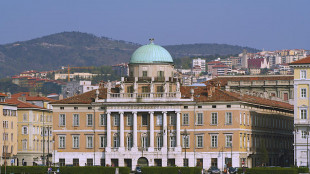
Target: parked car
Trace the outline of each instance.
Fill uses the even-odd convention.
[[[228,170],[230,174],[237,174],[237,168],[231,167],[229,167]]]
[[[208,171],[209,174],[220,174],[221,172],[217,167],[213,166],[209,168]]]
[[[135,174],[142,174],[142,172],[141,167],[136,167],[135,172]]]

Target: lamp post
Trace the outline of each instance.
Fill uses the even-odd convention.
[[[307,138],[307,168],[309,167],[309,159],[308,161],[309,157],[309,153],[308,152],[309,152],[308,148],[308,144],[309,132],[307,128],[307,136],[306,134]]]
[[[182,135],[186,136],[184,137],[185,139],[184,143],[185,141],[184,145],[185,151],[185,159],[183,161],[184,168],[185,167],[189,166],[188,165],[187,157],[186,156],[186,152],[188,141],[188,137],[189,133],[188,132],[186,128],[182,134]],[[187,165],[184,165],[185,164]]]
[[[297,149],[296,145],[297,147],[297,140],[298,128],[297,130],[296,125],[294,125],[294,133],[293,131],[294,135],[294,140],[295,138],[294,143],[294,165],[297,166],[297,152],[296,147]]]

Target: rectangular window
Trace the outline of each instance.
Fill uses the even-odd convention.
[[[66,119],[65,114],[60,114],[59,117],[59,126],[65,126],[66,125],[65,122],[66,124]]]
[[[28,119],[28,117],[26,113],[24,113],[23,116],[23,121],[27,121]]]
[[[174,114],[170,114],[170,125],[176,125],[176,115]]]
[[[300,79],[306,79],[307,78],[306,75],[306,70],[301,70],[300,73]]]
[[[308,134],[307,131],[300,131],[302,132],[301,137],[304,139],[306,139]]]
[[[133,124],[133,115],[132,114],[128,114],[127,117],[127,126],[132,126]]]
[[[7,130],[8,126],[8,121],[3,121],[3,128],[6,128]]]
[[[211,135],[211,147],[213,148],[217,148],[218,144],[218,136],[216,135]]]
[[[226,112],[225,115],[225,124],[232,124],[232,112]]]
[[[65,148],[65,136],[59,136],[59,148]]]
[[[226,135],[225,138],[225,147],[232,147],[232,135]]]
[[[22,129],[22,134],[27,135],[28,133],[28,127],[27,126],[23,126]]]
[[[164,77],[164,71],[158,71],[157,73],[158,77]]]
[[[142,71],[142,75],[143,77],[147,77],[147,71]]]
[[[302,98],[306,98],[307,92],[306,93],[306,88],[301,88],[300,94],[301,96],[300,97]]]
[[[242,140],[243,142],[242,135],[241,133],[240,136],[240,143],[239,141],[240,145],[240,147],[241,149],[243,144]]]
[[[176,136],[170,136],[170,147],[176,147]]]
[[[86,147],[89,148],[93,148],[93,136],[86,136]]]
[[[120,115],[116,114],[114,116],[114,126],[119,126],[120,124]]]
[[[59,166],[61,167],[65,166],[65,159],[60,158],[59,161]]]
[[[242,113],[240,111],[240,125],[242,125]]]
[[[105,114],[100,114],[100,126],[106,126],[107,120],[107,115]]]
[[[203,113],[197,113],[196,125],[203,125]]]
[[[182,136],[183,142],[183,148],[189,148],[189,135],[184,135]]]
[[[74,107],[74,110],[78,110],[78,107]]]
[[[162,126],[163,121],[163,117],[160,113],[159,115],[158,113],[156,121],[157,126]]]
[[[73,142],[73,148],[79,148],[79,135],[74,135],[72,136],[73,140],[72,139]]]
[[[107,146],[107,142],[106,135],[101,135],[100,138],[100,148],[103,148]]]
[[[79,126],[79,114],[73,114],[73,126]]]
[[[217,125],[218,123],[218,113],[211,113],[211,124],[213,125]]]
[[[196,140],[197,148],[203,148],[203,135],[196,135]]]
[[[189,125],[189,114],[188,113],[184,113],[183,116],[182,121],[182,125]]]
[[[87,166],[93,166],[93,159],[87,159]]]
[[[148,115],[146,114],[142,114],[142,126],[147,126],[148,124]]]
[[[307,119],[307,109],[300,109],[300,118],[303,119]]]
[[[149,93],[150,91],[150,87],[148,86],[142,86],[142,93]]]
[[[93,114],[87,114],[87,126],[93,126]]]
[[[76,160],[74,157],[73,162],[73,166],[79,166],[79,159],[77,158]]]

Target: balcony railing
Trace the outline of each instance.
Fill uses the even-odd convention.
[[[140,98],[140,99],[157,98],[175,98],[177,97],[177,93],[175,92],[171,92],[167,93],[109,93],[111,99],[121,98],[128,99]]]

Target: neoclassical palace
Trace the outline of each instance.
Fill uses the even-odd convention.
[[[53,134],[55,141],[54,162],[60,165],[89,166],[95,165],[108,166],[127,166],[133,169],[138,165],[143,166],[200,166],[204,168],[216,166],[222,170],[226,165],[235,167],[244,166],[250,167],[264,164],[288,166],[293,163],[293,149],[292,145],[293,137],[293,106],[289,104],[249,95],[222,90],[217,84],[194,86],[182,86],[182,82],[174,76],[174,70],[173,59],[167,50],[160,46],[156,45],[151,40],[151,43],[140,47],[133,54],[129,63],[129,77],[123,77],[117,85],[107,82],[98,89],[79,95],[52,103],[53,107]]]

